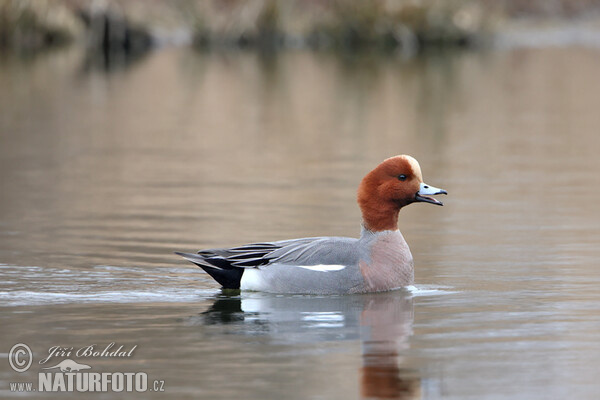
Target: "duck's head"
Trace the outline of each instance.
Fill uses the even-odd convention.
[[[363,223],[366,228],[372,231],[393,230],[397,229],[398,212],[403,207],[414,202],[423,202],[442,206],[443,203],[429,196],[448,193],[444,190],[428,185],[424,183],[419,163],[413,157],[406,155],[398,155],[385,160],[363,178],[358,190],[358,203],[361,209],[363,217]]]

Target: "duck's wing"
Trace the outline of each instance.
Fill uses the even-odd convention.
[[[318,265],[337,265],[352,261],[356,258],[354,254],[356,246],[357,239],[338,237],[313,237],[272,242],[253,243],[237,247],[200,250],[197,254],[175,252],[181,256],[199,266],[212,276],[218,282],[226,288],[239,288],[239,282],[245,268],[265,268],[277,264],[290,266],[307,267]]]

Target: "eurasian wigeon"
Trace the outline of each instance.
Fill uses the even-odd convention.
[[[197,254],[177,253],[203,269],[225,288],[292,294],[343,294],[388,291],[413,284],[414,278],[413,258],[407,244],[398,228],[398,215],[401,208],[414,202],[423,202],[442,206],[442,202],[428,196],[448,193],[444,190],[423,183],[420,166],[412,156],[400,155],[385,160],[363,178],[358,189],[357,200],[362,213],[362,228],[360,238],[334,237],[313,237],[271,242],[254,243],[232,248],[200,250]]]

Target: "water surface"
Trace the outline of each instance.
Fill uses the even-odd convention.
[[[582,48],[554,48],[475,53],[432,54],[416,59],[370,56],[347,59],[329,55],[292,52],[269,58],[250,53],[198,54],[182,50],[161,50],[127,67],[97,71],[76,50],[47,54],[28,60],[0,60],[0,351],[5,359],[12,345],[26,342],[34,352],[34,366],[24,374],[15,373],[5,360],[0,368],[0,394],[9,398],[9,382],[35,381],[50,346],[138,345],[131,359],[87,359],[94,371],[145,371],[151,379],[165,380],[166,394],[180,398],[230,398],[349,399],[359,398],[500,399],[594,398],[600,390],[596,368],[600,361],[599,223],[600,169],[599,145],[600,51]],[[316,235],[357,236],[360,220],[354,193],[362,176],[386,157],[402,152],[419,158],[426,182],[449,190],[444,207],[413,205],[400,212],[400,227],[412,250],[416,266],[415,289],[370,295],[325,297],[222,293],[209,277],[171,252]],[[108,393],[103,398],[124,397]]]

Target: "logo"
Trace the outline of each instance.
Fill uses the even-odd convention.
[[[87,363],[87,359],[102,358],[116,359],[133,357],[137,344],[128,349],[112,342],[104,347],[93,344],[79,348],[55,346],[49,347],[47,356],[38,361],[39,369],[48,371],[39,371],[37,387],[31,382],[9,382],[10,392],[144,392],[148,391],[164,392],[164,380],[153,380],[149,382],[148,374],[144,372],[104,372],[86,371],[94,368]],[[30,347],[22,342],[11,347],[8,357],[9,364],[14,371],[21,373],[30,369],[33,363],[33,353]],[[72,358],[83,358],[86,363],[76,361]],[[49,364],[53,366],[43,366]]]
[[[89,365],[81,364],[69,359],[67,359],[62,361],[58,364],[52,367],[42,368],[43,369],[49,369],[60,368],[61,373],[62,372],[77,372],[83,370],[92,368]]]
[[[12,369],[19,373],[27,371],[30,367],[32,363],[33,359],[33,355],[31,349],[27,345],[22,343],[18,343],[13,346],[10,350],[8,355],[9,363]]]

